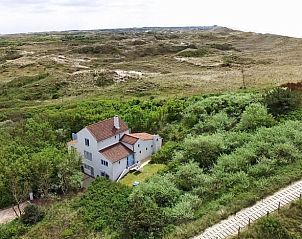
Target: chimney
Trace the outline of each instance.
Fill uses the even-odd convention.
[[[120,129],[119,118],[118,116],[114,116],[114,126],[116,129]]]

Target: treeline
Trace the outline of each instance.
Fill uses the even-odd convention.
[[[0,207],[5,207],[13,204],[17,205],[29,199],[29,193],[33,192],[36,198],[47,197],[51,194],[64,194],[76,190],[80,187],[80,183],[82,179],[82,175],[80,171],[81,160],[78,156],[67,152],[66,145],[61,142],[62,132],[53,128],[48,122],[40,118],[34,118],[0,128],[0,140],[1,144],[0,155]]]

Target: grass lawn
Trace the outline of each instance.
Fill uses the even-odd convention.
[[[149,164],[145,166],[144,166],[142,170],[142,172],[134,171],[136,172],[128,173],[120,182],[123,184],[131,187],[135,181],[142,183],[143,182],[159,171],[165,168],[166,166],[162,164]]]

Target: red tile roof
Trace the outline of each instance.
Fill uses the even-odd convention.
[[[153,139],[153,135],[146,133],[131,133],[133,134],[129,134],[129,135],[138,139],[145,140],[151,140]]]
[[[115,144],[99,151],[102,155],[103,155],[109,160],[113,163],[114,163],[134,153],[133,152],[133,151],[128,148],[121,143],[116,143],[118,144]]]
[[[139,139],[135,137],[128,134],[126,134],[121,138],[121,142],[128,143],[126,144],[134,145]]]
[[[117,130],[114,126],[114,118],[110,118],[90,125],[86,127],[95,138],[98,142],[105,139],[109,138],[117,134],[124,132],[128,130],[128,128],[124,121],[119,118],[119,122],[120,128],[118,129]]]

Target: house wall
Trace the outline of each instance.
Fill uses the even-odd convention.
[[[127,157],[117,162],[113,163],[113,165],[112,170],[113,168],[112,180],[117,180],[120,175],[123,171],[123,170],[127,168]]]
[[[78,139],[78,141],[76,147],[79,154],[81,155],[82,159],[82,163],[90,166],[94,168],[94,175],[91,175],[91,174],[90,170],[84,168],[84,172],[89,175],[94,177],[98,176],[97,171],[100,167],[100,161],[98,161],[99,158],[98,153],[99,155],[97,148],[97,143],[96,141],[89,131],[85,128],[83,129],[77,133]],[[87,159],[84,158],[84,151],[88,151],[86,152],[92,153],[92,159],[91,161]],[[89,146],[86,146],[85,143],[85,138],[88,139],[89,139]]]
[[[134,151],[135,153],[134,158],[136,162],[136,163],[141,161],[146,158],[152,155],[153,153],[153,140],[143,140],[139,139],[135,144],[134,147]]]
[[[99,149],[100,150],[114,144],[119,142],[120,139],[124,134],[129,132],[128,130],[124,132],[112,137],[102,141],[98,142],[95,139],[88,129],[85,128],[83,129],[77,133],[78,142],[76,146],[78,153],[82,156],[82,160],[83,164],[89,165],[89,166],[94,168],[94,175],[91,175],[91,171],[88,169],[84,168],[84,172],[89,175],[94,177],[99,176],[101,176],[101,172],[105,172],[111,179],[113,178],[113,174],[112,163],[99,153]],[[92,159],[91,161],[87,159],[84,158],[84,151],[86,151],[90,153],[92,153]],[[107,166],[100,164],[102,159],[107,161],[108,163],[108,168]],[[89,141],[89,146],[85,146],[85,138],[90,140]]]
[[[162,138],[158,135],[154,135],[153,140],[153,145],[154,145],[153,149],[153,153],[155,153],[159,151],[162,146]]]
[[[134,145],[129,144],[124,142],[121,142],[121,143],[131,150],[134,151],[133,148],[134,150]]]
[[[99,151],[100,150],[107,147],[117,143],[119,142],[121,137],[125,134],[127,133],[128,135],[129,131],[129,130],[126,131],[121,133],[107,139],[101,141],[97,143],[97,147]]]
[[[113,163],[110,163],[112,162],[108,160],[105,156],[100,153],[99,152],[99,157],[98,161],[100,162],[100,165],[98,169],[98,174],[100,177],[102,172],[106,173],[109,177],[111,180],[113,177]],[[101,164],[101,160],[104,160],[108,162],[108,166],[103,165]]]

